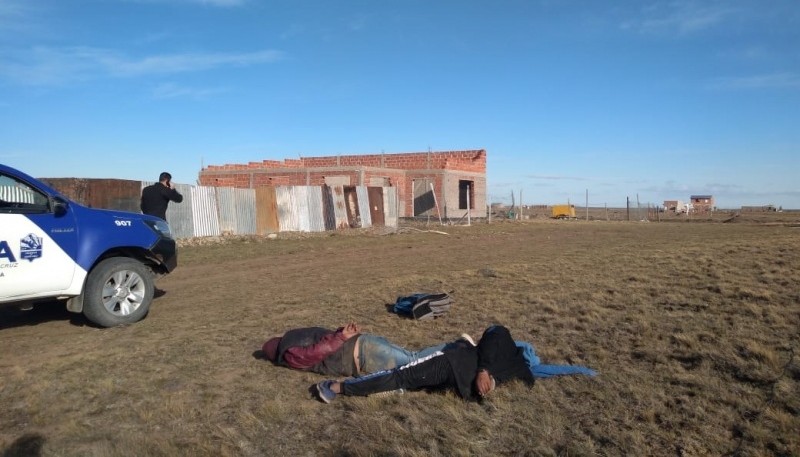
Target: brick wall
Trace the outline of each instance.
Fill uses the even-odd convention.
[[[484,217],[486,214],[486,182],[485,175],[479,175],[452,173],[448,173],[445,177],[445,181],[443,195],[444,196],[442,205],[445,207],[445,214],[450,218],[460,218],[465,216],[467,209],[460,209],[460,200],[461,194],[460,181],[469,181],[472,188],[470,192],[470,217]]]
[[[397,187],[401,217],[413,216],[413,180],[425,178],[432,180],[442,216],[461,217],[465,210],[458,211],[459,179],[474,181],[475,188],[472,194],[474,198],[472,216],[479,217],[485,215],[486,171],[486,150],[464,150],[389,154],[346,155],[323,157],[309,157],[279,161],[266,160],[244,164],[209,165],[200,171],[199,180],[201,185],[247,188],[252,187],[295,185],[324,185],[326,176],[347,176],[351,185],[367,185],[374,181],[387,180],[390,186]]]
[[[200,173],[201,180],[205,174],[213,174],[218,171],[295,168],[344,167],[367,167],[400,169],[404,170],[433,169],[448,169],[472,172],[485,173],[486,165],[486,150],[464,150],[462,151],[445,151],[384,154],[348,155],[321,157],[308,157],[296,159],[286,159],[282,161],[266,160],[244,164],[208,165]]]

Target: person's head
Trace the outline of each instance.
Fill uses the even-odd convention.
[[[262,347],[262,351],[265,358],[273,363],[276,362],[278,350],[278,346],[281,340],[281,337],[273,337],[265,342]]]
[[[167,183],[170,181],[171,181],[172,177],[170,173],[166,172],[162,172],[159,176],[159,182],[166,184]]]

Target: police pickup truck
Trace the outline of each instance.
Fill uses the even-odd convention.
[[[172,271],[177,265],[176,245],[167,223],[159,218],[142,214],[88,208],[72,201],[42,182],[10,167],[0,164],[0,306],[17,306],[25,310],[35,304],[55,300],[65,300],[69,311],[83,314],[96,325],[107,327],[133,323],[145,317],[153,300],[155,279]]]

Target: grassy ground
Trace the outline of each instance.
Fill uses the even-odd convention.
[[[156,300],[148,318],[133,326],[101,330],[56,306],[25,312],[0,310],[0,455],[86,456],[437,455],[683,455],[800,456],[800,229],[795,219],[763,224],[738,218],[730,222],[666,223],[560,221],[501,222],[463,227],[426,227],[449,235],[407,229],[394,234],[290,236],[272,240],[237,240],[182,248],[179,269],[158,284],[167,292]],[[465,403],[452,393],[413,393],[386,398],[340,398],[328,406],[313,400],[307,389],[323,377],[276,367],[252,356],[267,337],[293,327],[313,325],[335,327],[351,320],[404,346],[418,348],[454,338],[466,331],[477,337],[489,323],[508,325],[515,337],[533,342],[544,362],[588,365],[601,373],[597,378],[572,377],[539,381],[532,389],[518,383],[500,387],[483,404]],[[434,321],[404,321],[385,309],[399,295],[420,291],[452,291],[455,302],[450,314]]]

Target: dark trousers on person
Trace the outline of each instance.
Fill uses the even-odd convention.
[[[349,396],[362,396],[401,389],[408,390],[454,386],[455,382],[451,366],[444,354],[440,352],[391,370],[382,371],[358,378],[345,380],[342,384],[342,394]]]

